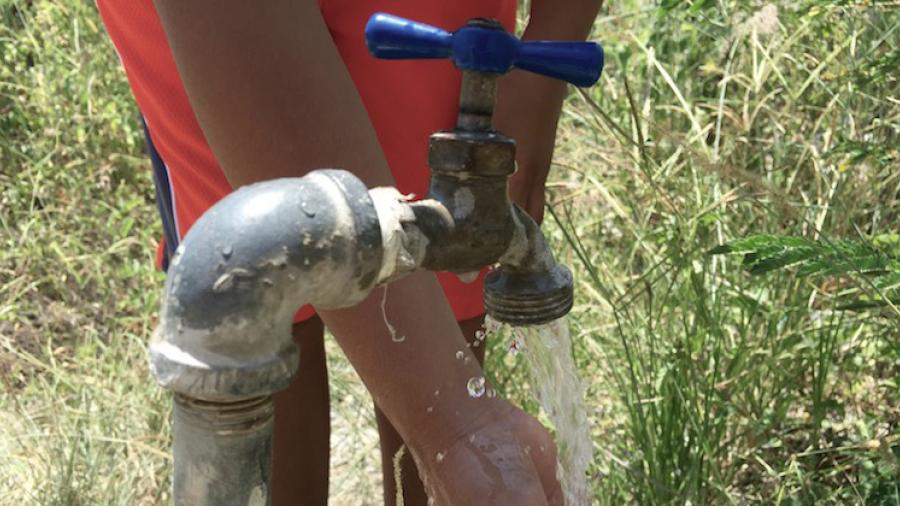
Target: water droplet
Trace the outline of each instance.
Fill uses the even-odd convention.
[[[496,397],[496,391],[493,389],[487,389],[487,396],[488,398],[492,398]]]
[[[310,208],[307,202],[303,201],[302,203],[301,201],[301,209],[306,216],[310,218],[312,218],[316,216],[316,211]]]
[[[405,341],[406,337],[403,335],[398,334],[395,327],[389,322],[386,311],[387,289],[388,285],[385,285],[383,295],[381,302],[381,309],[382,315],[384,322],[393,342],[397,343],[401,343]]]
[[[484,341],[486,337],[486,332],[480,329],[475,332],[475,338],[479,341]]]
[[[221,254],[224,259],[227,260],[231,257],[233,253],[233,249],[231,245],[226,245],[228,246],[223,247],[221,251]]]
[[[252,272],[246,269],[240,268],[236,268],[223,274],[213,283],[212,290],[217,293],[225,292],[233,288],[236,281],[242,278],[249,278],[253,276]]]
[[[480,346],[481,343],[482,342],[477,340],[472,343],[472,347],[476,347],[476,348]]]
[[[461,351],[457,351],[455,355],[456,359],[463,359],[465,355],[463,351],[459,350]]]
[[[459,273],[456,274],[460,281],[466,284],[469,284],[475,281],[478,277],[480,273],[479,271],[471,271],[473,272]]]
[[[434,396],[438,396],[440,394],[440,390],[438,389],[437,388],[434,392]]]
[[[475,434],[471,434],[469,437],[469,443],[474,443],[476,438]]]
[[[436,461],[440,464],[443,460],[445,456],[445,453],[443,452],[438,452],[436,455]]]
[[[234,278],[229,272],[220,276],[214,283],[212,287],[214,292],[219,293],[229,290],[233,286],[234,282]]]
[[[481,376],[477,376],[469,379],[467,383],[467,388],[469,396],[473,398],[478,398],[484,395],[485,391],[485,378]]]
[[[433,412],[433,408],[432,406],[428,406],[426,409],[427,414],[428,413],[432,413]]]

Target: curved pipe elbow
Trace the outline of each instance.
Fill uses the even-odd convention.
[[[161,385],[194,398],[212,399],[246,397],[271,393],[287,386],[297,367],[297,351],[291,333],[293,315],[304,303],[323,308],[345,307],[360,302],[380,280],[383,253],[381,229],[374,204],[364,184],[348,172],[333,170],[312,172],[305,177],[274,180],[243,187],[216,204],[195,223],[169,267],[160,322],[150,347],[151,370]]]

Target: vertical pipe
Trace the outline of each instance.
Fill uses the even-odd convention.
[[[361,301],[381,279],[394,273],[383,265],[382,226],[374,204],[363,182],[346,171],[316,171],[302,178],[286,178],[244,186],[216,204],[201,217],[182,241],[183,250],[173,258],[168,274],[160,322],[150,346],[150,368],[158,383],[174,391],[173,444],[174,462],[173,493],[175,506],[269,506],[272,457],[273,405],[271,394],[289,385],[297,367],[298,351],[291,337],[292,315],[306,302],[321,308],[345,307]],[[388,229],[400,229],[396,211],[389,216]],[[412,258],[406,270],[416,268]]]
[[[173,401],[174,501],[175,506],[215,505],[220,506],[268,506],[270,502],[270,482],[272,459],[272,435],[274,406],[271,396],[256,397],[227,402],[198,400],[176,394]]]

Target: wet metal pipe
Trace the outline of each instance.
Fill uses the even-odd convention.
[[[152,372],[162,385],[177,392],[202,399],[243,398],[269,394],[287,386],[297,367],[297,353],[291,339],[291,317],[302,304],[314,304],[323,308],[346,307],[361,301],[379,280],[382,260],[382,239],[375,207],[364,184],[347,171],[317,171],[302,178],[289,178],[259,183],[241,188],[215,205],[194,224],[169,267],[159,327],[150,348]]]
[[[174,497],[176,505],[269,505],[269,477],[271,465],[272,393],[288,386],[296,370],[299,356],[291,337],[292,316],[301,305],[311,303],[323,308],[344,307],[361,301],[382,278],[383,243],[375,205],[363,183],[346,171],[317,171],[302,178],[276,180],[247,186],[228,196],[202,216],[187,235],[169,268],[159,326],[150,347],[150,367],[158,383],[175,392],[173,425],[174,447]]]

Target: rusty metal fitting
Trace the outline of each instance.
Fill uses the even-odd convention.
[[[493,131],[493,113],[496,96],[496,80],[499,74],[471,71],[463,71],[459,99],[459,109],[457,119],[457,129],[465,131]]]
[[[451,175],[455,174],[485,177],[507,177],[515,173],[515,142],[510,138],[498,133],[490,132],[472,132],[456,130],[433,133],[429,139],[428,165],[436,172]]]

